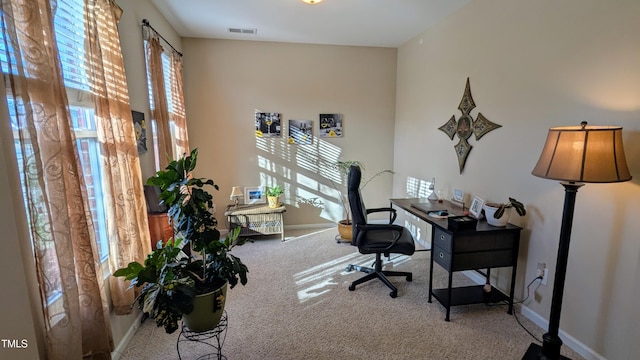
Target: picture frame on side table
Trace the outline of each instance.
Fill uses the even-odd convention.
[[[476,196],[475,196],[473,200],[469,209],[469,212],[474,218],[479,219],[481,218],[482,209],[483,209],[484,200]]]
[[[264,186],[253,186],[249,187],[244,187],[244,204],[262,204],[266,203],[266,197],[264,193]]]

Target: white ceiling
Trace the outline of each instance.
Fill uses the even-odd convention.
[[[471,0],[325,0],[315,5],[308,5],[299,0],[151,0],[181,37],[212,38],[242,40],[287,42],[362,46],[397,47],[433,25]],[[257,29],[257,35],[229,33],[228,28]]]

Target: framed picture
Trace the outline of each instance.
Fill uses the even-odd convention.
[[[473,200],[469,209],[469,213],[474,217],[477,219],[480,219],[483,205],[485,201],[476,196]]]
[[[307,120],[289,120],[289,134],[288,143],[296,145],[312,145],[312,133],[313,121]]]
[[[145,119],[144,118],[144,113],[132,110],[132,115],[137,143],[137,146],[139,154],[145,154],[147,151],[147,145],[146,140],[147,140]]]
[[[266,197],[264,193],[264,188],[261,186],[254,186],[250,187],[244,187],[244,204],[259,204],[266,203]]]
[[[342,137],[343,129],[343,119],[342,114],[319,114],[320,127],[319,132],[319,137]]]
[[[255,111],[255,128],[256,136],[261,138],[276,137],[281,137],[281,126],[280,113],[275,113]]]
[[[454,189],[453,200],[460,202],[462,202],[464,198],[464,194],[463,190],[459,189]]]

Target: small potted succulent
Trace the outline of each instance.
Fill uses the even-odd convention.
[[[270,208],[276,208],[280,206],[279,198],[281,194],[285,193],[284,192],[283,188],[278,184],[275,185],[270,187],[267,187],[265,193],[267,197],[268,203]]]
[[[518,215],[522,216],[526,215],[526,210],[524,205],[519,201],[513,198],[509,197],[509,201],[505,203],[488,202],[484,204],[484,210],[487,220],[490,225],[497,226],[506,226],[509,216],[503,216],[507,209],[514,208]]]

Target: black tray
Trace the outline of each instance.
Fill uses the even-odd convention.
[[[477,219],[464,215],[466,216],[452,216],[448,217],[448,229],[454,231],[464,230],[475,229],[477,224]]]

